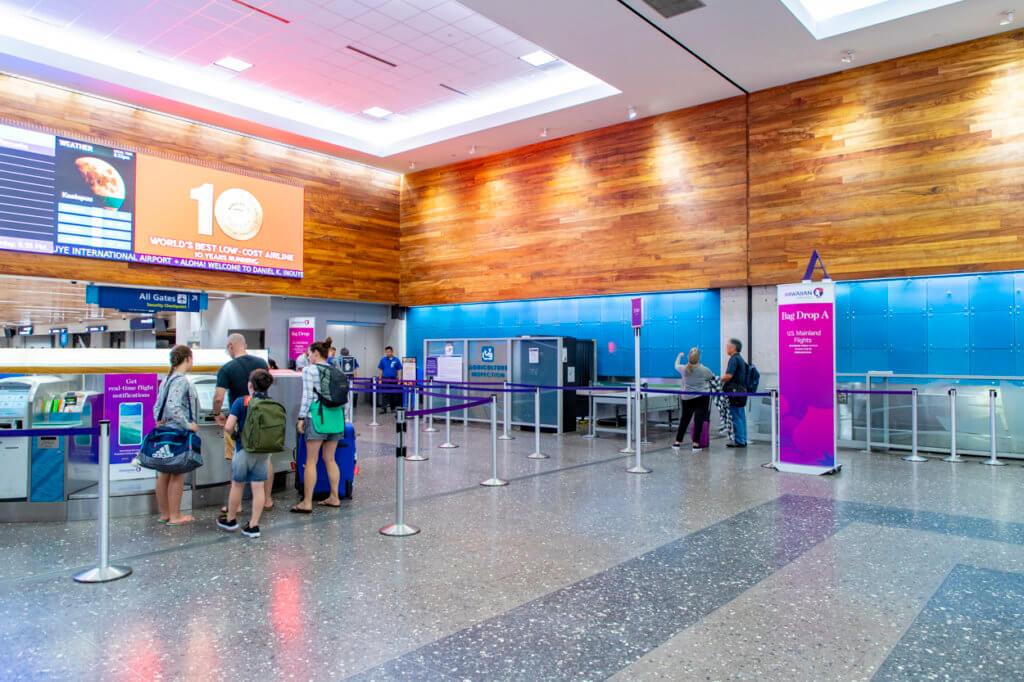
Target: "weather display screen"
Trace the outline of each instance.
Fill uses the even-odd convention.
[[[0,124],[0,249],[285,277],[302,277],[303,188],[153,157],[124,150]]]

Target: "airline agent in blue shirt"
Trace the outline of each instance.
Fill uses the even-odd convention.
[[[398,385],[402,378],[402,365],[400,360],[394,357],[393,349],[390,345],[385,348],[385,356],[380,361],[378,365],[378,377],[385,384],[392,384],[394,385],[387,388],[398,388]],[[382,394],[383,402],[382,412],[393,411],[397,406],[401,404],[401,394],[397,393]]]

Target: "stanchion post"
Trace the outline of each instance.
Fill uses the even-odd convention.
[[[410,456],[408,455],[405,457],[406,461],[427,461],[429,458],[421,454],[419,442],[420,430],[420,417],[417,413],[414,418],[413,425],[413,447],[414,453]],[[420,401],[421,395],[414,390],[411,397],[414,412],[420,410]]]
[[[596,410],[595,395],[591,386],[588,403],[588,432],[582,437],[588,439],[592,439],[596,438]]]
[[[619,450],[619,454],[633,454],[635,451],[631,445],[632,433],[632,387],[627,384],[626,411],[626,443],[625,447]]]
[[[997,443],[995,402],[998,392],[993,388],[989,390],[989,410],[990,432],[990,458],[982,461],[983,464],[991,466],[1004,466],[1007,464],[997,459]]]
[[[440,445],[439,448],[450,449],[458,448],[458,445],[451,443],[451,411],[449,410],[445,412],[445,442]],[[445,406],[450,409],[451,405],[451,385],[450,382],[447,386],[445,402]]]
[[[948,390],[950,402],[950,456],[942,459],[943,461],[957,463],[965,461],[958,453],[957,448],[957,388],[953,387]]]
[[[508,382],[506,380],[503,384],[503,433],[497,438],[500,440],[514,440],[515,438],[510,434],[511,424],[511,402]]]
[[[635,436],[634,440],[635,450],[635,462],[633,467],[627,469],[627,473],[642,474],[651,473],[651,469],[645,467],[642,462],[642,444],[643,446],[641,431],[642,423],[639,417],[634,419]],[[642,395],[639,390],[635,392],[635,414],[639,416],[641,409],[641,403]]]
[[[491,442],[492,477],[479,483],[483,486],[492,487],[508,486],[508,481],[500,478],[498,474],[497,455],[497,396],[491,393],[490,414]]]
[[[433,433],[438,432],[438,428],[433,425],[433,414],[429,414],[427,417],[427,427],[423,429],[424,432],[429,433]],[[427,392],[433,392],[433,377],[428,377],[427,382]],[[426,401],[427,405],[433,405],[433,400]]]
[[[394,537],[401,537],[413,535],[419,533],[420,529],[405,523],[404,514],[404,464],[406,460],[406,450],[404,438],[406,430],[405,415],[405,408],[397,408],[396,413],[396,512],[395,522],[380,529],[381,534]]]
[[[99,425],[98,462],[98,566],[75,575],[74,580],[81,583],[103,583],[123,578],[133,573],[129,566],[110,566],[109,561],[109,510],[110,444],[110,420],[101,420]]]
[[[771,459],[770,463],[762,464],[762,468],[776,469],[779,460],[778,443],[778,430],[777,415],[778,393],[777,389],[769,389],[770,399],[770,422],[771,444]]]
[[[377,388],[378,386],[376,377],[371,377],[371,394],[372,398],[371,407],[371,420],[368,426],[372,427],[376,427],[380,426],[377,420]]]
[[[911,423],[912,449],[911,454],[902,458],[904,461],[917,462],[929,461],[918,453],[918,389],[915,387],[911,389]]]
[[[534,416],[535,448],[533,453],[527,455],[527,458],[534,459],[546,459],[550,456],[541,452],[540,438],[541,428],[541,389],[539,385],[535,387],[534,406]]]

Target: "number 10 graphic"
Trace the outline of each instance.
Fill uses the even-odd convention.
[[[199,235],[213,236],[213,222],[215,217],[219,227],[230,238],[241,241],[249,240],[256,236],[262,227],[263,211],[261,204],[255,196],[246,190],[238,188],[232,188],[222,191],[214,203],[214,185],[210,182],[190,189],[189,198],[197,202],[197,230]]]

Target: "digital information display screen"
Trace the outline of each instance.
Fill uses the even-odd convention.
[[[302,278],[303,188],[289,185],[13,127],[0,124],[0,249],[294,278]]]

